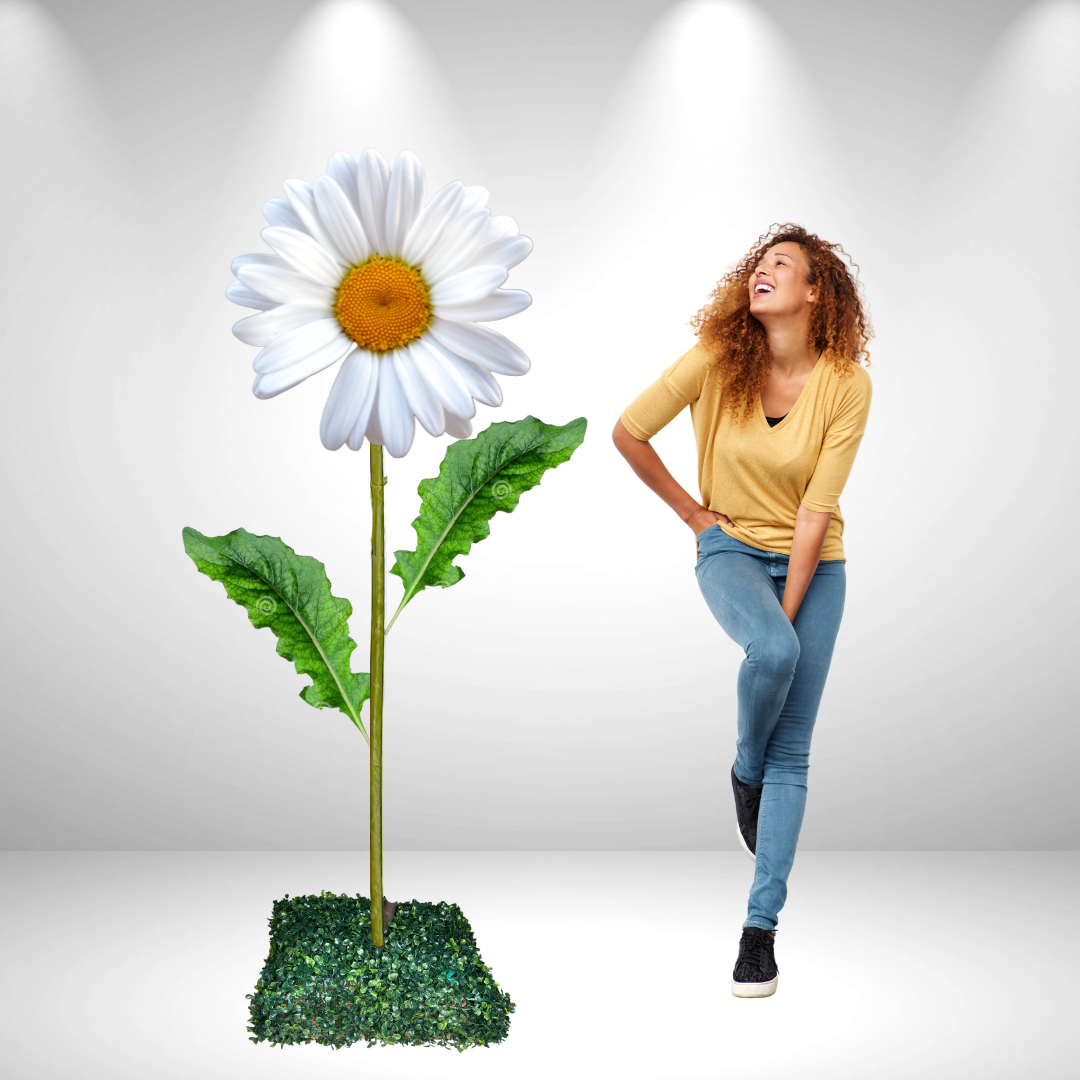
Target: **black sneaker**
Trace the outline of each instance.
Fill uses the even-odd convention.
[[[758,816],[763,785],[747,785],[740,781],[732,768],[731,777],[735,799],[737,818],[737,829],[741,845],[752,861],[756,861],[756,845]]]
[[[775,993],[778,980],[778,969],[774,957],[774,940],[768,932],[757,927],[745,927],[743,931],[739,947],[739,955],[734,969],[731,988],[735,997],[765,997]]]

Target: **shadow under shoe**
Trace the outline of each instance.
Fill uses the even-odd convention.
[[[745,927],[740,941],[738,958],[733,973],[731,988],[735,997],[766,997],[775,993],[778,982],[778,969],[774,956],[774,940],[767,931],[756,927]]]
[[[737,817],[737,829],[741,845],[751,860],[756,862],[757,825],[763,785],[748,785],[739,780],[732,766],[731,779],[734,793]]]

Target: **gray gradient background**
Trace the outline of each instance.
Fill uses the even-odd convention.
[[[587,441],[462,561],[464,582],[417,597],[387,637],[384,829],[387,849],[731,849],[729,786],[739,650],[713,621],[695,585],[693,535],[627,468],[608,438],[619,411],[693,341],[687,322],[727,266],[772,222],[793,219],[845,245],[861,266],[878,337],[871,345],[875,406],[845,496],[848,603],[815,734],[803,849],[1076,848],[1077,352],[1080,3],[949,0],[725,3],[607,0],[338,2],[0,2],[0,190],[7,208],[0,265],[3,438],[3,754],[0,758],[0,845],[9,849],[352,849],[367,843],[367,768],[365,743],[340,714],[310,709],[296,696],[305,682],[183,554],[180,530],[268,532],[326,563],[335,592],[353,600],[358,667],[365,657],[369,529],[367,454],[322,449],[317,427],[332,371],[266,403],[250,395],[252,350],[228,330],[245,312],[223,299],[233,255],[262,249],[260,205],[289,177],[314,178],[334,150],[413,149],[427,165],[430,191],[454,177],[489,187],[493,212],[511,214],[537,246],[507,284],[533,293],[533,307],[496,328],[520,342],[534,362],[525,378],[502,378],[504,406],[479,406],[474,428],[532,413],[550,423],[588,417]],[[445,446],[419,429],[409,455],[388,461],[387,550],[411,546],[419,479],[435,474]],[[688,412],[653,441],[681,484],[697,492]]]

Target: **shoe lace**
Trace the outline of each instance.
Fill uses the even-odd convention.
[[[768,947],[770,942],[766,935],[747,934],[740,940],[740,949],[737,964],[745,963],[762,970],[767,967]]]

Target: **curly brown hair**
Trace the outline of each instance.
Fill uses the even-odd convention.
[[[786,240],[800,244],[810,264],[808,283],[818,287],[819,297],[812,310],[807,345],[826,351],[841,377],[850,374],[851,363],[870,362],[866,344],[874,335],[857,278],[858,265],[852,262],[840,244],[831,244],[797,224],[773,224],[748,254],[718,282],[707,303],[689,322],[702,342],[714,348],[715,362],[732,392],[725,396],[737,422],[738,401],[744,400],[743,420],[752,415],[757,397],[769,376],[772,361],[764,326],[750,313],[749,279],[769,248]],[[854,275],[836,252],[844,254],[855,269]]]

